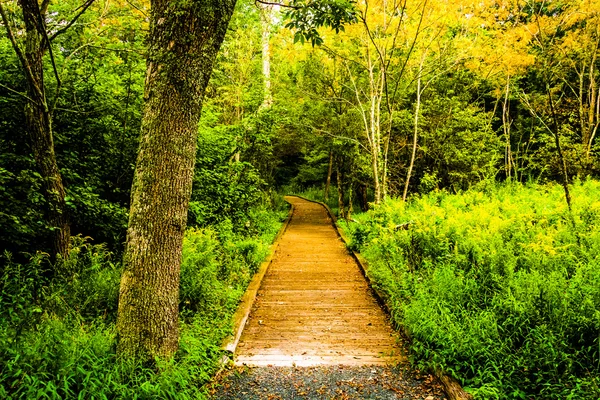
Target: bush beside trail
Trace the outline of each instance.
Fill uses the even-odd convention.
[[[70,258],[51,266],[48,256],[42,253],[31,256],[28,264],[16,263],[8,252],[1,257],[0,289],[0,398],[28,399],[39,398],[59,399],[76,398],[130,398],[147,399],[170,398],[182,399],[203,397],[203,385],[214,375],[221,355],[220,344],[231,329],[231,319],[240,298],[254,273],[265,256],[286,212],[255,208],[248,211],[248,218],[244,225],[238,226],[226,219],[212,226],[189,229],[185,235],[181,273],[180,298],[180,348],[174,360],[166,362],[160,360],[152,367],[118,359],[116,355],[116,331],[115,326],[121,265],[103,245],[91,245],[88,238],[75,237]]]
[[[374,284],[385,293],[396,324],[403,327],[412,339],[412,356],[419,367],[443,370],[457,377],[478,399],[508,398],[587,399],[600,397],[600,182],[589,180],[573,184],[573,213],[569,214],[560,185],[549,185],[487,184],[456,195],[436,191],[405,203],[390,200],[366,214],[354,216],[359,221],[343,227],[350,230],[354,249],[361,251],[370,263],[369,274]]]

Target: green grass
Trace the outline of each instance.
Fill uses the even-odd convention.
[[[227,219],[218,225],[201,229],[191,229],[185,234],[180,293],[180,347],[174,359],[167,362],[158,360],[157,367],[150,368],[118,359],[116,355],[116,332],[115,325],[120,265],[104,247],[90,245],[87,240],[76,238],[70,259],[53,267],[45,254],[34,255],[26,265],[13,262],[9,254],[3,255],[0,279],[0,398],[23,399],[66,399],[85,398],[108,399],[192,399],[205,397],[204,386],[216,371],[221,356],[220,343],[231,332],[231,319],[240,298],[280,227],[286,211],[275,212],[257,208],[248,211],[248,219],[243,227],[236,227]],[[54,267],[59,272],[50,279],[47,271]]]
[[[351,232],[351,246],[361,251],[369,262],[371,279],[387,298],[394,322],[410,335],[413,361],[422,368],[443,370],[457,377],[477,398],[490,399],[499,398],[591,399],[600,397],[600,182],[590,180],[572,185],[573,214],[569,216],[561,186],[556,185],[536,186],[482,184],[478,188],[456,195],[438,192],[414,198],[407,203],[391,200],[365,214],[356,216],[358,223],[343,226]],[[409,230],[401,229],[398,225],[409,223]]]

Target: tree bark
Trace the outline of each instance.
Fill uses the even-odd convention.
[[[345,220],[346,216],[344,200],[343,179],[342,178],[339,166],[337,166],[336,169],[337,186],[338,192],[338,199],[339,217]]]
[[[361,211],[366,212],[370,209],[369,208],[367,193],[367,186],[366,184],[361,182],[358,187],[358,197],[360,201],[361,209]]]
[[[235,4],[235,0],[190,1],[152,0],[145,97],[139,149],[134,177],[123,274],[121,281],[117,322],[119,355],[151,361],[155,357],[172,357],[178,346],[178,316],[179,278],[183,241],[191,192],[196,152],[197,130],[205,90],[211,75],[213,64],[224,38]]]
[[[553,124],[554,132],[555,144],[560,163],[562,175],[562,183],[565,194],[565,199],[570,213],[572,212],[572,208],[571,197],[569,188],[569,184],[567,164],[561,147],[559,125],[557,115],[555,110],[553,97],[548,83],[546,81],[546,91],[549,101]]]
[[[502,112],[502,124],[505,137],[505,170],[507,179],[509,180],[513,177],[513,160],[511,140],[511,131],[510,133],[511,124],[509,112],[510,112],[509,94],[510,92],[510,76],[507,76],[507,80],[503,105]],[[517,176],[517,171],[514,171],[515,178]]]
[[[329,198],[329,195],[333,165],[333,150],[330,150],[329,155],[328,173],[327,174],[326,183],[324,193],[324,199],[326,202]]]
[[[20,0],[25,26],[25,50],[23,54],[15,39],[3,8],[0,9],[8,36],[18,57],[25,74],[27,83],[27,100],[24,107],[25,123],[31,149],[38,169],[42,178],[42,185],[43,195],[47,204],[45,212],[47,225],[52,229],[51,243],[53,256],[59,255],[65,258],[69,255],[70,241],[70,227],[65,198],[66,194],[56,159],[54,148],[51,113],[48,104],[45,92],[43,55],[49,48],[49,40],[46,35],[44,22],[46,13],[40,9],[37,0]]]

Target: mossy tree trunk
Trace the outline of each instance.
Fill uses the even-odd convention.
[[[124,263],[124,271],[121,281],[117,325],[119,338],[118,351],[121,356],[150,360],[156,357],[171,357],[178,347],[178,313],[179,279],[183,237],[186,226],[196,152],[197,132],[203,98],[212,70],[214,61],[224,38],[235,4],[235,0],[216,1],[153,0],[151,4],[151,20],[145,89],[145,98],[139,150],[132,189],[130,214]]]

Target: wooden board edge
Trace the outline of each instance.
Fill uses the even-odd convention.
[[[449,400],[472,400],[473,396],[464,390],[460,384],[456,379],[449,375],[439,371],[435,371],[435,375],[441,383]],[[368,274],[368,263],[362,255],[352,250],[348,250],[359,266],[361,271],[374,295],[379,304],[383,307],[386,312],[390,315],[391,311],[388,305],[387,296],[377,288],[373,286]],[[325,208],[331,218],[332,224],[337,234],[347,246],[350,240],[343,230],[337,224],[337,219],[327,204],[319,201],[313,200],[297,195],[292,195],[307,201],[319,204]],[[404,329],[403,333],[406,337],[410,337]]]
[[[368,263],[361,254],[348,249],[350,239],[342,229],[337,224],[337,219],[328,205],[322,202],[313,200],[297,195],[293,195],[293,197],[297,197],[310,202],[318,204],[324,207],[329,215],[333,226],[338,236],[344,243],[348,251],[357,263],[362,274],[366,280],[370,288],[373,292],[375,298],[388,314],[390,314],[390,310],[388,306],[386,297],[383,292],[374,287],[368,275]]]
[[[265,274],[273,259],[280,240],[287,229],[291,220],[294,208],[290,202],[290,209],[286,218],[272,243],[269,247],[269,254],[266,259],[262,262],[249,284],[241,299],[237,309],[233,316],[233,330],[234,334],[226,337],[221,344],[221,350],[227,351],[228,355],[223,357],[220,364],[226,364],[233,357],[249,315]]]

